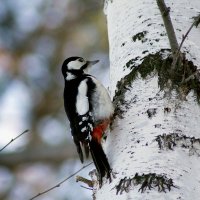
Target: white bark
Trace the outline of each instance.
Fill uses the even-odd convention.
[[[96,200],[114,199],[118,200],[131,199],[137,200],[158,199],[175,200],[173,199],[198,200],[200,196],[199,181],[200,183],[200,143],[198,139],[200,138],[200,106],[197,101],[193,91],[188,94],[185,101],[181,101],[178,97],[177,92],[173,91],[171,96],[164,96],[165,92],[160,90],[158,83],[158,76],[156,70],[143,79],[140,75],[135,78],[126,92],[124,102],[127,103],[120,108],[125,111],[123,114],[123,119],[116,118],[113,125],[113,129],[107,139],[105,147],[113,171],[117,173],[115,178],[111,183],[107,182],[96,193]],[[124,67],[128,61],[135,58],[134,67],[141,64],[145,56],[158,52],[162,49],[170,48],[165,29],[162,25],[162,19],[155,0],[142,0],[138,1],[134,0],[108,0],[106,4],[106,10],[108,25],[108,30],[110,49],[111,90],[112,96],[114,96],[117,82],[132,71],[130,68]],[[178,1],[169,0],[165,2],[171,9],[171,16],[179,43],[181,42],[182,36],[188,29],[192,22],[192,17],[197,16],[200,11],[200,5],[199,0],[176,0]],[[137,172],[139,175],[153,173],[166,176],[168,179],[172,179],[175,186],[169,191],[159,193],[157,188],[147,189],[142,193],[138,191],[141,185],[132,185],[127,192],[125,191],[117,195],[115,186],[119,184],[120,180],[126,178],[133,178]],[[186,57],[199,67],[200,59],[200,28],[194,28],[184,44],[183,50],[187,53]],[[187,136],[182,140],[176,142],[176,146],[171,150],[167,148],[160,149],[156,137],[164,134],[168,135],[170,134]],[[140,40],[136,38],[135,43],[132,37],[141,32],[144,32],[144,38]],[[150,118],[148,115],[148,110],[154,113]],[[192,146],[192,137],[196,138],[195,139]]]

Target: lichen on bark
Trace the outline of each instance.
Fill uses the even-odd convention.
[[[163,174],[159,174],[153,173],[144,174],[140,175],[136,173],[134,177],[133,178],[129,178],[125,177],[124,179],[121,179],[119,183],[116,187],[116,194],[121,194],[124,192],[129,192],[130,189],[135,187],[139,185],[140,187],[138,191],[142,193],[147,190],[156,189],[156,187],[159,192],[166,192],[166,190],[170,191],[172,187],[177,188],[177,186],[175,186],[172,179],[167,178],[167,176]]]
[[[141,58],[137,57],[129,60],[124,67],[131,69],[131,72],[119,81],[118,80],[117,87],[113,100],[115,107],[115,116],[123,117],[123,113],[127,110],[122,107],[128,107],[129,102],[125,101],[124,97],[126,92],[131,86],[132,82],[139,76],[144,79],[148,76],[153,76],[158,75],[158,83],[160,90],[164,90],[166,88],[170,86],[168,84],[170,80],[171,86],[170,90],[175,89],[179,95],[181,100],[185,100],[188,93],[193,90],[199,103],[200,95],[200,73],[196,66],[190,61],[183,57],[181,66],[179,62],[179,68],[178,66],[173,74],[172,74],[170,69],[173,61],[171,54],[169,49],[163,49],[158,52],[154,54],[150,54],[141,59]],[[137,63],[139,60],[141,63],[139,66]]]

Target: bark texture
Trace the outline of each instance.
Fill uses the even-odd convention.
[[[200,179],[200,157],[200,136],[199,132],[200,128],[200,106],[197,100],[195,90],[189,90],[183,99],[180,93],[178,84],[169,94],[165,77],[167,71],[167,67],[171,64],[168,39],[156,1],[152,0],[131,1],[127,0],[114,0],[106,2],[106,11],[108,23],[108,30],[110,49],[111,85],[111,92],[114,99],[116,111],[116,116],[113,123],[111,132],[108,136],[105,147],[111,166],[116,176],[111,183],[105,183],[101,189],[96,191],[96,200],[109,199],[115,199],[119,200],[130,199],[138,200],[145,199],[193,199],[197,200],[200,195],[199,185]],[[196,0],[189,1],[183,0],[175,2],[171,0],[166,2],[168,7],[171,7],[171,16],[179,43],[180,43],[182,36],[190,26],[192,22],[192,17],[198,15],[200,8],[200,3]],[[186,58],[192,62],[195,67],[199,70],[200,52],[199,28],[193,30],[184,45],[183,50],[186,54]]]

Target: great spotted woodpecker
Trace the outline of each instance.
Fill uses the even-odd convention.
[[[106,177],[110,179],[111,168],[102,147],[101,143],[101,139],[110,122],[110,119],[114,112],[113,105],[106,89],[94,76],[87,74],[89,67],[99,62],[98,60],[94,61],[86,61],[80,57],[70,57],[63,62],[62,69],[62,73],[64,77],[65,81],[64,96],[64,105],[66,113],[70,122],[71,131],[73,139],[77,149],[82,164],[84,160],[82,149],[84,149],[86,158],[90,152],[99,176],[99,180],[100,186],[102,183],[102,178],[106,176]]]

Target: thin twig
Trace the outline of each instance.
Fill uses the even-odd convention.
[[[3,148],[0,149],[0,153],[2,151],[9,145],[13,142],[24,134],[28,132],[30,130],[26,130],[20,134],[16,137],[12,139],[11,140],[10,142],[6,144]]]
[[[180,54],[180,51],[185,40],[192,29],[193,27],[199,25],[197,24],[200,19],[200,14],[194,21],[188,30],[184,36],[183,34],[182,40],[177,51],[176,56],[175,54],[175,59],[173,61],[172,66],[172,70],[174,70]]]
[[[93,188],[89,188],[81,185],[82,188],[90,190],[93,190]]]
[[[62,184],[71,178],[84,169],[93,163],[93,162],[90,163],[84,166],[71,175],[60,182],[54,186],[44,191],[39,193],[35,196],[30,199],[31,200],[35,199],[40,196],[46,193],[47,193],[52,190],[58,187],[60,187],[61,183]]]

